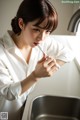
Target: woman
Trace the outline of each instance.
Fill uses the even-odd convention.
[[[65,63],[70,61],[71,59],[71,55],[67,48],[64,47],[59,43],[49,38],[49,34],[57,28],[58,20],[58,16],[56,10],[48,0],[24,0],[19,7],[19,8],[15,17],[11,20],[12,31],[7,31],[7,32],[0,41],[0,111],[3,112],[8,112],[9,114],[9,120],[20,120],[22,115],[25,102],[28,96],[35,84],[40,78],[44,77],[48,77],[54,74],[59,68],[59,66],[63,65]],[[44,52],[43,54],[41,50],[40,50],[41,48]]]

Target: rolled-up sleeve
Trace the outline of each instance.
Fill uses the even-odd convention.
[[[13,100],[18,98],[21,92],[22,88],[21,87],[21,83],[19,82],[14,83],[16,82],[14,82],[12,77],[10,75],[8,69],[4,66],[2,62],[0,60],[0,94],[8,100],[12,101]],[[16,79],[16,78],[15,77],[15,79]]]
[[[64,45],[58,41],[54,40],[54,38],[52,37],[50,38],[48,38],[47,45],[45,45],[49,47],[47,47],[47,51],[48,55],[50,55],[54,57],[56,59],[63,60],[61,61],[69,62],[73,60],[74,58],[74,54],[72,50],[68,47],[66,46],[68,45]]]

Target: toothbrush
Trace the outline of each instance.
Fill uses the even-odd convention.
[[[43,54],[43,55],[47,56],[46,52],[45,54],[44,52],[40,46],[38,44],[37,48],[38,47]]]
[[[43,55],[47,56],[46,52],[45,54],[44,52],[38,44],[37,48],[38,47],[43,54]],[[60,66],[57,62],[56,65],[58,68],[59,70]]]

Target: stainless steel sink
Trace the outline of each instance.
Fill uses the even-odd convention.
[[[69,97],[53,96],[39,96],[33,100],[32,105],[30,112],[30,120],[80,120],[80,99],[78,98]]]

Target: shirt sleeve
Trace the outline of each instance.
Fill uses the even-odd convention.
[[[8,100],[12,101],[13,100],[18,98],[20,94],[22,89],[21,88],[21,83],[19,82],[15,82],[17,83],[13,82],[13,81],[12,77],[10,75],[8,70],[4,65],[1,60],[0,63],[0,94]]]
[[[73,60],[74,56],[74,54],[72,50],[68,47],[66,46],[68,45],[65,45],[54,39],[54,37],[49,37],[47,40],[46,45],[47,43],[46,47],[47,45],[47,54],[52,56],[56,59],[57,59],[61,60],[65,62],[69,62]]]

